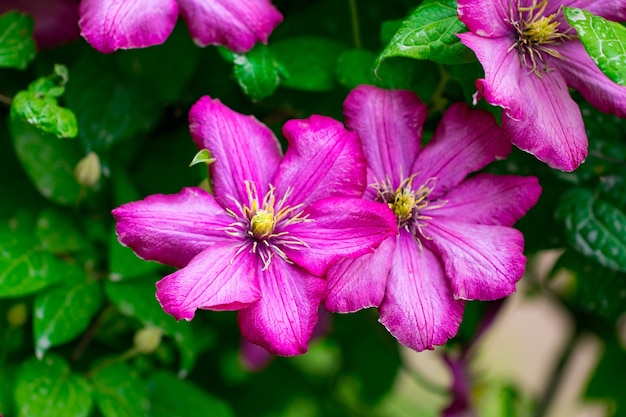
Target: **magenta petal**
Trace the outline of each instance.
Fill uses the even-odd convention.
[[[239,246],[230,242],[217,244],[199,254],[189,262],[187,266],[165,277],[156,283],[157,289],[156,296],[165,311],[179,320],[183,319],[190,320],[194,317],[196,309],[208,309],[218,311],[239,310],[259,300],[261,296],[257,275],[259,267],[259,261],[257,256],[248,250],[238,251]]]
[[[541,193],[537,178],[533,177],[510,176],[486,174],[479,174],[466,180],[442,197],[448,202],[436,210],[436,217],[446,216],[456,221],[467,223],[474,223],[492,225],[512,226],[518,220],[525,215],[530,208],[535,205]]]
[[[387,205],[359,199],[345,198],[330,198],[316,202],[304,210],[304,215],[308,215],[312,222],[299,223],[292,225],[285,229],[290,235],[303,241],[308,246],[286,246],[282,248],[290,260],[317,276],[324,275],[331,264],[342,258],[353,258],[373,251],[385,239],[397,233],[397,219]]]
[[[318,318],[318,310],[324,291],[325,283],[323,279],[313,276],[296,266],[287,263],[276,257],[271,263],[267,270],[259,272],[259,280],[262,296],[259,301],[240,311],[238,317],[239,325],[243,336],[251,342],[260,345],[274,354],[287,356],[301,354],[307,351],[309,341]]]
[[[620,22],[626,20],[626,4],[620,0],[562,0],[560,1],[549,1],[544,14],[546,16],[554,13],[558,13],[558,17],[562,18],[562,20],[566,26],[567,25],[561,10],[562,6],[582,8],[594,14],[605,18],[606,19]]]
[[[182,17],[186,21],[195,43],[201,46],[212,44],[223,45],[236,52],[245,52],[251,49],[256,42],[261,41],[266,44],[270,34],[282,20],[282,15],[274,8],[269,0],[178,0]]]
[[[426,248],[420,248],[412,235],[403,230],[398,237],[392,266],[387,283],[385,297],[380,308],[380,321],[399,342],[415,350],[433,349],[434,346],[443,344],[457,333],[463,314],[464,302],[454,300],[450,286],[446,279],[440,260]]]
[[[430,178],[435,178],[435,189],[432,195],[433,199],[439,196],[458,184],[470,173],[478,170],[497,159],[504,159],[510,152],[512,147],[497,124],[493,116],[484,110],[471,109],[463,103],[455,103],[447,110],[437,128],[431,141],[418,156],[411,172],[417,173],[413,184],[418,187],[426,183]]]
[[[142,200],[125,204],[115,209],[112,213],[116,220],[116,231],[120,242],[124,245],[130,247],[143,259],[153,260],[180,268],[185,266],[195,256],[216,242],[233,240],[230,236],[220,228],[228,226],[233,220],[215,201],[211,195],[199,188],[185,188],[179,193],[171,195],[155,194]]]
[[[429,246],[434,246],[443,258],[446,274],[450,280],[455,298],[470,300],[492,300],[507,296],[515,291],[515,284],[521,277],[525,269],[526,259],[523,253],[523,235],[517,230],[509,227],[486,225],[477,225],[455,222],[447,218],[443,219],[433,218],[425,231],[433,238],[427,242]]]
[[[329,312],[350,313],[366,308],[380,306],[385,292],[385,288],[395,248],[395,237],[390,237],[382,242],[380,246],[372,253],[364,255],[354,259],[345,259],[338,262],[329,268],[327,275],[327,289],[324,303]]]
[[[361,197],[366,186],[366,163],[358,137],[353,133],[346,130],[341,123],[329,117],[314,115],[307,119],[301,120],[290,120],[284,125],[283,132],[288,142],[288,146],[284,159],[277,172],[273,182],[279,192],[284,194],[289,187],[294,191],[288,200],[289,205],[307,204],[325,198],[334,196],[343,197]]]
[[[626,117],[626,87],[618,85],[607,77],[593,62],[581,43],[577,41],[570,41],[559,45],[558,51],[563,56],[564,60],[555,60],[554,64],[563,76],[568,86],[575,88],[582,94],[584,98],[601,111],[615,114],[621,117]]]
[[[368,166],[376,178],[368,178],[368,182],[375,180],[384,181],[388,175],[394,187],[398,187],[403,179],[407,178],[411,174],[410,170],[419,150],[422,133],[422,127],[427,115],[427,108],[412,91],[388,90],[366,85],[361,85],[351,91],[344,103],[344,112],[347,127],[358,134],[362,143]]]
[[[569,91],[561,74],[557,71],[548,71],[543,73],[541,79],[534,74],[529,74],[519,80],[521,89],[525,92],[524,97],[533,97],[533,100],[523,100],[527,103],[519,120],[503,116],[503,127],[515,146],[534,155],[540,160],[547,163],[550,167],[566,171],[573,171],[583,162],[587,155],[587,137],[579,107],[570,96]]]
[[[97,50],[104,53],[111,53],[119,49],[141,48],[163,43],[171,33],[176,23],[178,15],[178,7],[175,0],[82,0],[79,9],[80,17],[79,24],[82,36]]]
[[[473,32],[484,37],[497,37],[509,35],[513,29],[512,25],[509,22],[512,11],[510,10],[514,8],[513,13],[517,13],[517,4],[509,0],[459,0],[457,10],[459,19]]]
[[[215,198],[220,204],[233,210],[238,213],[237,207],[231,197],[242,203],[248,203],[245,181],[253,181],[260,200],[268,190],[268,185],[281,160],[281,152],[279,143],[272,131],[252,116],[245,116],[230,109],[219,100],[204,96],[193,105],[189,113],[190,129],[193,140],[199,149],[208,149],[215,161],[211,166],[211,175]]]

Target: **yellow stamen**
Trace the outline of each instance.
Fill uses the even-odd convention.
[[[559,21],[553,21],[555,14],[549,16],[545,16],[527,25],[523,33],[527,38],[529,42],[536,44],[544,44],[553,43],[558,40],[557,31],[559,25]]]
[[[260,210],[251,217],[250,224],[251,230],[254,236],[258,239],[264,239],[272,235],[276,222],[276,220],[273,214],[273,210],[268,211],[264,210]]]

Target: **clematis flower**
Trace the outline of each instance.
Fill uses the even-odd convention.
[[[166,312],[178,319],[192,320],[197,308],[220,311],[239,310],[238,321],[243,337],[275,354],[291,355],[304,353],[318,318],[318,310],[327,282],[322,278],[331,264],[344,257],[357,257],[369,252],[396,231],[395,216],[384,206],[361,199],[366,179],[365,162],[358,137],[331,118],[320,116],[286,122],[283,131],[290,147],[282,158],[278,141],[270,130],[253,118],[236,113],[218,101],[204,96],[192,107],[189,117],[192,138],[200,149],[208,149],[215,161],[211,166],[214,196],[199,188],[186,188],[174,195],[152,195],[141,201],[125,204],[113,211],[119,242],[132,248],[140,257],[182,268],[157,283],[157,298]]]
[[[171,33],[176,23],[179,12],[187,24],[194,42],[200,46],[215,45],[223,45],[236,52],[245,52],[251,49],[256,42],[266,43],[270,34],[282,20],[282,15],[272,5],[270,0],[82,0],[80,6],[80,17],[79,24],[82,36],[97,50],[104,53],[111,53],[119,49],[141,48],[163,43]]]
[[[329,270],[325,307],[333,312],[347,313],[370,307],[378,307],[380,314],[379,320],[400,343],[419,351],[444,343],[456,334],[462,318],[465,300],[492,300],[512,294],[525,269],[522,234],[511,226],[535,204],[540,194],[537,178],[480,174],[465,178],[469,174],[509,154],[511,147],[490,113],[471,109],[461,102],[451,106],[444,115],[431,141],[420,151],[420,142],[427,109],[411,91],[385,90],[370,86],[359,86],[350,93],[343,106],[347,127],[361,137],[367,162],[369,187],[364,198],[390,208],[397,218],[398,235],[386,239],[375,252],[355,259],[341,260]]]
[[[582,7],[609,20],[626,21],[626,2],[621,0],[458,0],[458,17],[471,31],[458,35],[463,43],[474,51],[485,72],[485,78],[477,81],[477,99],[483,96],[488,103],[504,108],[502,124],[514,145],[532,154],[552,167],[565,171],[575,170],[586,159],[588,143],[580,110],[569,94],[568,86],[578,90],[582,96],[601,111],[626,117],[626,87],[619,86],[602,73],[587,54],[574,29],[568,24],[563,15],[563,6]]]

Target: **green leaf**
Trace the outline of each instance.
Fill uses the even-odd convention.
[[[189,165],[190,167],[197,164],[202,163],[206,163],[204,164],[208,165],[212,163],[215,162],[215,158],[212,157],[209,150],[207,149],[202,149],[195,155],[193,159]]]
[[[222,56],[234,64],[233,71],[235,78],[245,94],[254,100],[260,100],[274,93],[278,86],[280,79],[279,75],[282,71],[274,55],[267,46],[259,43],[251,50],[244,54],[235,53],[224,48],[219,49]]]
[[[464,46],[456,35],[467,30],[464,24],[457,18],[457,0],[432,0],[424,3],[409,15],[395,35],[379,56],[375,67],[379,67],[383,60],[392,57],[405,57],[417,59],[425,59],[444,64],[456,64],[467,63],[475,60],[475,56],[470,49]]]
[[[184,417],[197,416],[228,417],[235,416],[228,404],[210,395],[195,385],[190,382],[181,380],[169,373],[163,372],[157,372],[148,381],[147,385],[149,393],[150,405],[149,417]]]
[[[33,19],[28,15],[16,11],[12,11],[0,16],[0,67],[7,67],[21,69],[25,69],[36,54],[36,45],[32,34],[34,25]]]
[[[109,279],[112,281],[118,281],[140,277],[152,273],[159,269],[161,265],[152,261],[147,261],[140,258],[128,247],[122,246],[119,242],[114,229],[111,229],[109,244]]]
[[[79,267],[66,265],[63,275],[64,284],[37,294],[34,306],[34,329],[35,345],[37,356],[41,357],[49,348],[69,341],[87,329],[93,317],[100,309],[103,303],[102,291],[99,282],[87,282],[85,274]]]
[[[82,234],[78,229],[71,218],[58,209],[50,208],[40,211],[36,224],[36,234],[44,248],[56,254],[63,254],[77,251],[84,247],[88,244]]]
[[[623,211],[597,196],[591,190],[584,188],[574,188],[563,195],[556,214],[565,224],[567,237],[570,243],[587,257],[596,261],[602,265],[613,270],[626,271],[626,215]]]
[[[373,64],[376,58],[374,53],[365,49],[350,49],[341,54],[338,59],[336,73],[339,83],[350,90],[360,84],[366,84],[375,85],[377,81],[374,71]]]
[[[62,276],[63,264],[50,253],[42,249],[35,238],[23,231],[13,231],[2,229],[0,233],[0,297],[18,297],[36,292],[58,281]]]
[[[600,69],[605,74],[613,81],[622,86],[626,85],[626,28],[619,23],[610,21],[595,15],[583,9],[564,7],[564,14],[569,24],[574,27],[587,52],[593,61]]]
[[[89,415],[92,405],[91,388],[86,380],[81,376],[71,372],[66,362],[61,358],[54,355],[49,355],[40,361],[33,358],[23,364],[17,376],[15,395],[15,400],[20,417],[39,417],[43,416],[54,417],[80,417]]]
[[[338,58],[346,48],[343,44],[327,39],[319,37],[296,37],[272,43],[269,47],[284,70],[284,79],[280,81],[283,86],[299,90],[320,92],[332,90],[335,85],[335,71]]]
[[[73,112],[58,105],[57,98],[63,94],[68,77],[67,68],[61,65],[55,65],[54,71],[52,75],[40,78],[30,84],[27,90],[21,91],[15,95],[11,107],[11,118],[15,120],[23,120],[47,133],[51,133],[60,138],[71,138],[76,136],[78,132],[77,120]]]
[[[12,396],[13,390],[13,372],[10,372],[7,368],[0,364],[0,414],[4,413],[4,416],[13,415],[13,400]]]
[[[626,351],[617,339],[613,337],[605,341],[605,348],[602,357],[589,382],[585,395],[589,399],[602,399],[609,400],[609,412],[605,415],[616,417],[626,417],[626,392],[623,381],[626,370]]]
[[[123,363],[114,363],[97,372],[93,377],[93,381],[95,400],[98,408],[104,417],[138,417],[145,416],[149,407],[148,394],[143,382],[130,368]]]

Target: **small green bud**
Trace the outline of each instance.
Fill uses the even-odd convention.
[[[99,158],[97,154],[91,151],[89,154],[79,161],[75,168],[74,175],[79,184],[88,187],[94,185],[99,180],[101,173],[101,167]]]
[[[154,352],[159,346],[161,341],[162,335],[162,329],[157,327],[147,327],[140,330],[135,333],[133,341],[134,345],[138,352],[145,354],[150,354]]]
[[[26,305],[23,303],[19,303],[14,305],[8,310],[7,315],[7,321],[11,327],[16,328],[23,326],[26,321],[28,315]]]

